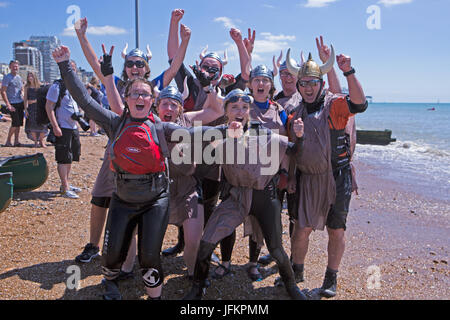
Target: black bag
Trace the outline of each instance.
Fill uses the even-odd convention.
[[[43,86],[37,90],[37,122],[42,125],[47,125],[50,123],[45,106],[46,106],[47,99],[46,98],[48,91],[52,85]],[[59,107],[62,99],[65,96],[66,88],[63,80],[59,79],[54,82],[54,85],[56,82],[59,86],[59,93],[58,100],[55,106],[55,109]]]

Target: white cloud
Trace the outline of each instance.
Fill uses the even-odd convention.
[[[117,27],[107,25],[105,26],[94,26],[88,27],[87,32],[87,34],[96,35],[118,35],[127,34],[127,32],[125,29]],[[75,29],[73,27],[71,28],[65,28],[62,34],[64,36],[69,36],[76,37]]]
[[[214,22],[219,22],[223,23],[224,27],[228,29],[234,28],[238,28],[237,27],[234,23],[232,19],[228,17],[218,17],[214,19]]]
[[[336,0],[308,0],[306,4],[302,5],[305,7],[310,8],[319,8],[327,6],[332,3],[338,1]]]
[[[6,2],[0,2],[0,8],[4,8],[8,6],[9,6],[10,3]]]
[[[381,0],[377,3],[383,4],[387,7],[397,5],[410,3],[413,1],[411,0]]]
[[[275,9],[275,6],[267,4],[263,4],[262,6],[266,8],[273,9]]]
[[[260,54],[263,53],[276,53],[286,49],[289,45],[289,41],[295,41],[296,37],[292,35],[286,35],[282,34],[278,35],[274,35],[268,32],[263,32],[260,34],[262,37],[262,39],[256,39],[255,44],[254,53]]]
[[[0,24],[0,28],[8,28],[9,25],[7,24]]]

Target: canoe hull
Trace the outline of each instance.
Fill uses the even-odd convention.
[[[0,169],[0,173],[10,172],[14,173],[12,177],[14,186],[14,192],[28,192],[39,188],[46,182],[49,173],[46,160],[42,153],[28,156],[15,156],[1,161]]]
[[[12,175],[11,171],[6,173],[0,173],[0,213],[1,213],[6,210],[7,206],[8,207],[12,200],[13,196],[13,184]]]

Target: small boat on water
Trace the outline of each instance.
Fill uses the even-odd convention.
[[[383,145],[387,145],[391,143],[396,141],[396,139],[391,137],[392,133],[392,131],[387,129],[383,131],[371,130],[357,130],[357,143],[360,144]]]
[[[1,213],[6,210],[7,206],[8,207],[12,200],[13,196],[13,187],[12,174],[11,172],[8,172],[4,173],[0,173],[0,213]]]
[[[49,172],[46,160],[42,152],[34,155],[18,156],[0,159],[0,173],[4,173],[8,172],[12,173],[12,179],[14,186],[14,192],[28,192],[37,189],[45,183],[48,177]]]

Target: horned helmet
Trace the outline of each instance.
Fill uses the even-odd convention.
[[[146,54],[141,50],[137,48],[132,50],[128,53],[127,52],[128,46],[128,42],[122,52],[122,58],[125,60],[130,57],[138,57],[144,59],[148,64],[152,57],[152,53],[149,46],[148,44],[146,48],[147,50],[147,54]]]
[[[290,54],[291,49],[288,50],[286,60],[286,66],[290,73],[298,78],[299,80],[305,77],[312,77],[322,79],[325,74],[332,70],[335,60],[335,52],[333,47],[331,44],[331,52],[330,57],[326,63],[320,66],[312,59],[312,55],[310,52],[306,62],[304,62],[299,66],[296,61],[291,58],[291,52]]]

